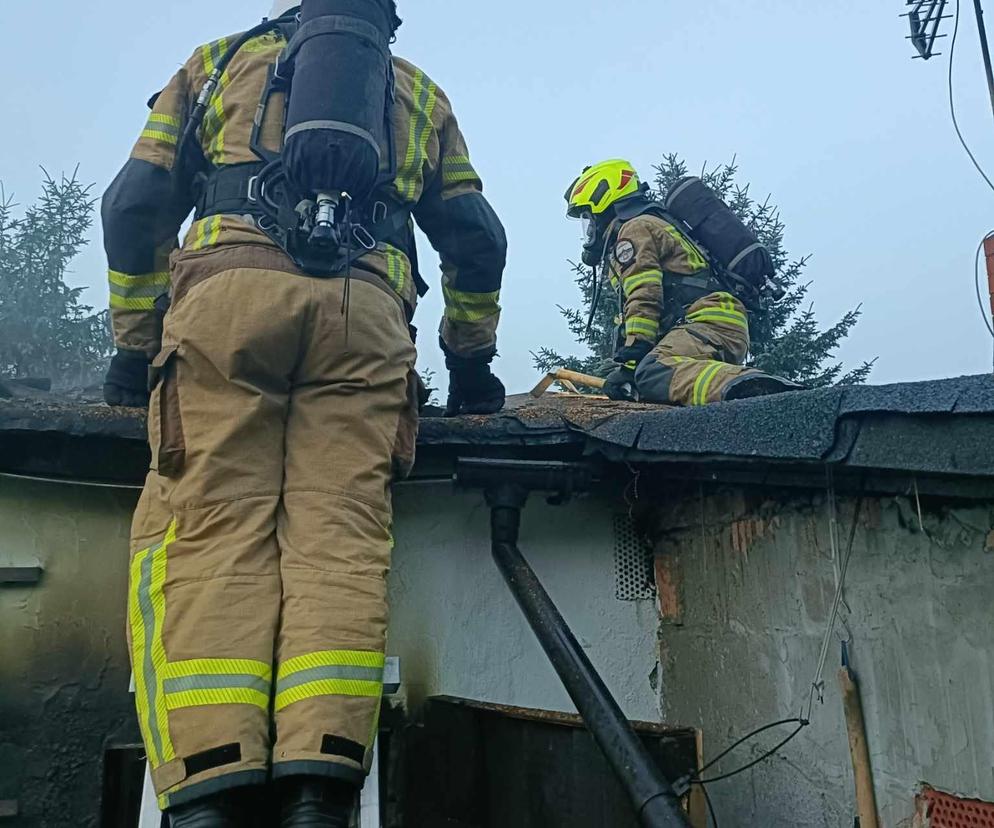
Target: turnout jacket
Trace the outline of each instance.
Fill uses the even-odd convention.
[[[646,343],[652,348],[682,314],[682,308],[715,289],[708,262],[695,245],[670,223],[651,213],[644,213],[628,220],[617,220],[609,230],[603,265],[612,285],[622,298],[624,334],[624,347],[631,348]]]
[[[499,297],[506,257],[506,237],[498,217],[482,194],[483,184],[470,160],[467,146],[445,93],[415,65],[395,57],[396,99],[391,120],[398,168],[394,181],[373,196],[393,208],[407,208],[440,255],[445,309],[441,330],[443,346],[460,357],[491,357],[496,351],[496,332],[500,315]],[[102,209],[106,253],[109,261],[110,307],[117,348],[145,352],[151,359],[160,349],[161,321],[155,302],[170,291],[170,255],[181,246],[185,256],[247,245],[275,247],[274,243],[243,216],[223,214],[194,221],[181,245],[176,236],[195,204],[188,187],[174,187],[171,178],[179,140],[195,100],[211,72],[237,35],[201,46],[150,103],[151,112],[128,161],[105,194]],[[212,167],[259,162],[251,147],[252,128],[270,70],[287,43],[278,30],[248,41],[226,70],[197,140]],[[383,280],[404,302],[412,317],[423,284],[418,273],[413,223],[409,221],[404,244],[383,244],[357,259],[352,267]],[[277,151],[283,139],[283,96],[275,95],[266,111],[261,134],[263,146]],[[286,256],[287,271],[297,270]]]

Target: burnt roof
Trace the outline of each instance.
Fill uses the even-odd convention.
[[[504,413],[488,417],[424,418],[419,439],[421,473],[442,469],[454,456],[495,455],[518,457],[597,456],[610,463],[741,465],[831,464],[851,468],[994,478],[994,377],[983,375],[927,382],[821,389],[689,409],[622,403],[564,395],[548,395],[538,400],[513,397]],[[139,480],[147,462],[144,413],[33,391],[0,401],[0,471],[65,472],[93,478]]]

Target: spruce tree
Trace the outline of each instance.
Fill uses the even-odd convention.
[[[827,329],[820,329],[813,307],[806,299],[811,282],[804,280],[810,256],[792,258],[784,246],[785,226],[778,207],[768,198],[760,202],[750,196],[750,186],[737,183],[738,166],[734,158],[730,163],[704,169],[701,176],[753,231],[770,252],[776,268],[775,281],[787,292],[781,301],[769,304],[764,312],[751,314],[752,347],[749,365],[813,387],[864,383],[873,367],[870,361],[848,371],[834,356],[839,345],[856,324],[861,314],[860,307],[853,308]],[[541,372],[563,367],[603,377],[616,366],[611,360],[616,344],[616,327],[621,308],[619,298],[607,284],[598,291],[591,269],[571,262],[580,294],[580,307],[559,307],[576,341],[588,348],[585,356],[563,355],[550,348],[542,348],[533,355],[536,366]],[[675,154],[669,154],[657,167],[652,197],[663,202],[674,183],[689,173],[686,163]],[[588,332],[587,324],[592,302],[599,291],[600,298]]]
[[[113,349],[106,311],[98,312],[81,301],[84,288],[71,288],[66,282],[71,262],[87,243],[87,235],[93,221],[94,203],[90,187],[82,185],[75,174],[55,180],[45,172],[40,199],[16,218],[14,202],[0,191],[0,378],[43,378],[60,387],[80,387],[100,382]]]

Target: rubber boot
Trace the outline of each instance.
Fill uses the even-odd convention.
[[[167,810],[169,828],[244,828],[245,823],[244,815],[247,811],[242,806],[240,799],[241,790],[232,790]]]
[[[745,374],[731,382],[725,390],[723,397],[723,401],[730,401],[771,395],[793,391],[805,390],[803,386],[781,377],[763,373]]]
[[[285,781],[281,787],[281,828],[348,828],[355,800],[356,790],[353,786],[338,781],[315,777],[296,777]]]

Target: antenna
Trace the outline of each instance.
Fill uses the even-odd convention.
[[[936,40],[947,36],[938,32],[941,21],[950,17],[944,13],[948,0],[907,0],[906,5],[912,8],[903,15],[909,19],[911,34],[907,37],[915,47],[919,54],[915,57],[927,60],[934,56],[943,54],[934,52]]]

